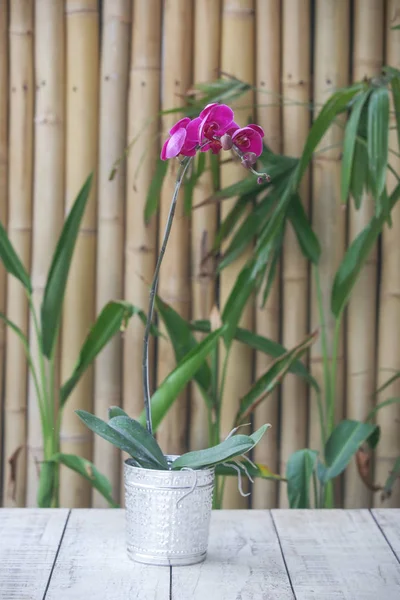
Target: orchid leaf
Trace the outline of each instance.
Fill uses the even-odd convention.
[[[127,439],[132,445],[137,447],[139,456],[144,456],[148,462],[155,462],[163,469],[168,469],[168,463],[160,447],[154,437],[137,421],[127,416],[124,415],[112,417],[108,424]]]
[[[250,450],[254,444],[253,440],[249,436],[243,435],[234,435],[215,446],[202,450],[189,452],[176,459],[172,464],[172,470],[176,470],[186,468],[198,469],[204,467],[209,467],[226,461],[236,456],[239,456]]]

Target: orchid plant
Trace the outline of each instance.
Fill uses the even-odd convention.
[[[238,473],[240,490],[240,474],[249,475],[249,469],[256,467],[246,455],[261,439],[270,425],[266,424],[250,435],[237,434],[243,420],[239,419],[226,439],[222,441],[211,435],[211,441],[219,442],[206,449],[189,452],[169,462],[159,446],[154,436],[153,416],[157,425],[184,387],[204,366],[207,356],[216,349],[218,341],[222,338],[226,347],[230,347],[237,326],[225,322],[219,329],[209,333],[184,356],[175,369],[158,388],[151,399],[150,394],[148,350],[161,265],[167,246],[179,193],[186,171],[196,154],[211,151],[214,155],[224,151],[232,151],[239,159],[242,165],[252,173],[260,184],[270,180],[269,174],[255,171],[254,166],[263,149],[264,132],[260,126],[253,124],[240,128],[234,120],[233,110],[225,104],[211,103],[204,108],[196,118],[184,117],[173,126],[162,148],[161,157],[162,161],[177,158],[180,164],[165,230],[151,286],[143,347],[143,381],[144,415],[138,420],[132,419],[119,407],[110,407],[108,423],[82,409],[77,411],[78,416],[92,431],[130,455],[133,464],[139,467],[164,470],[196,469],[221,465]],[[288,363],[298,357],[293,355]],[[162,307],[160,299],[157,304]]]

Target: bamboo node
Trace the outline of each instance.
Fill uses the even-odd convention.
[[[52,125],[61,124],[62,120],[53,113],[49,113],[47,114],[35,116],[34,123],[38,125],[47,124]]]
[[[9,33],[10,35],[21,36],[32,36],[33,34],[33,30],[31,29],[25,29],[11,28],[9,29]]]

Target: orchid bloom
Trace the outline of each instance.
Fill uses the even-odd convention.
[[[160,159],[165,160],[181,155],[188,157],[194,157],[197,151],[206,152],[210,149],[213,154],[217,154],[222,150],[231,150],[239,156],[244,167],[248,169],[259,178],[256,180],[260,183],[270,179],[268,175],[255,171],[252,166],[262,153],[264,132],[260,126],[252,124],[242,128],[234,121],[234,114],[231,108],[224,104],[214,103],[208,105],[203,109],[198,117],[192,120],[186,117],[177,122],[169,132],[170,136],[163,145]]]
[[[183,118],[174,125],[170,131],[170,136],[164,144],[161,153],[161,159],[165,160],[176,157],[180,154],[187,156],[195,156],[196,152],[196,148],[199,142],[199,138],[198,133],[201,120],[199,116],[192,120],[187,117]]]

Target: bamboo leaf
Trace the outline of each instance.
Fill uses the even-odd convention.
[[[91,187],[92,175],[90,175],[81,189],[65,222],[59,239],[56,248],[47,278],[41,310],[42,348],[43,352],[47,358],[51,357],[58,331],[63,301],[70,267],[79,229],[87,203]]]
[[[236,225],[242,216],[246,209],[248,205],[254,198],[253,194],[247,194],[239,197],[232,209],[221,223],[214,241],[213,248],[214,251],[218,249],[223,241],[229,236]]]
[[[344,471],[351,459],[363,443],[374,433],[376,426],[372,424],[349,420],[342,420],[335,428],[326,443],[324,452],[326,466],[322,473],[322,482],[325,484],[330,480],[338,476]]]
[[[70,377],[62,386],[60,392],[60,403],[62,408],[67,399],[77,384],[82,375],[113,336],[119,331],[124,328],[129,320],[134,314],[138,314],[146,320],[145,315],[138,309],[129,303],[122,301],[111,301],[103,309],[91,329],[81,349],[77,363]]]
[[[0,258],[4,265],[6,271],[18,279],[29,293],[32,293],[32,285],[29,276],[8,237],[6,230],[0,221]]]
[[[165,161],[158,158],[156,163],[154,175],[153,176],[148,190],[144,212],[144,217],[145,223],[149,223],[151,218],[158,208],[161,191],[164,179],[167,173],[169,161]]]
[[[318,454],[315,450],[303,449],[292,454],[287,462],[286,473],[288,496],[289,504],[292,509],[300,508],[307,509],[311,507],[310,498],[310,487],[311,481],[316,465]]]
[[[398,149],[400,152],[400,77],[396,75],[391,81],[391,86],[393,97],[393,101],[395,113],[396,123],[396,127],[398,143]]]
[[[304,256],[314,264],[318,264],[321,252],[319,241],[314,232],[310,224],[301,201],[299,194],[295,193],[292,197],[288,212],[288,216],[292,224],[300,247]]]
[[[357,136],[361,114],[370,93],[370,89],[364,93],[358,95],[353,103],[350,116],[345,129],[343,144],[343,151],[341,173],[341,196],[342,202],[346,203],[349,193],[350,186],[352,178],[352,174],[355,152],[357,141]]]
[[[369,180],[368,179],[368,156],[366,144],[364,144],[357,140],[355,146],[353,158],[353,162],[351,172],[350,192],[354,200],[355,206],[357,210],[360,208],[364,189],[368,187]]]
[[[282,227],[281,232],[276,236],[271,249],[271,254],[266,267],[265,282],[264,290],[262,296],[262,301],[261,306],[264,307],[265,305],[273,284],[275,280],[278,264],[281,257],[284,239],[285,227],[285,222]]]
[[[321,110],[318,116],[315,120],[309,132],[297,170],[294,180],[294,189],[297,189],[300,182],[309,164],[313,154],[326,132],[333,123],[337,116],[347,110],[351,102],[356,95],[366,87],[366,83],[357,83],[351,86],[339,90],[330,97]]]
[[[166,328],[173,347],[176,361],[178,363],[183,360],[188,353],[199,345],[193,334],[188,322],[184,319],[170,306],[162,301],[160,297],[156,297],[156,309]],[[201,388],[208,392],[211,385],[211,370],[205,358],[203,363],[193,377]]]
[[[262,352],[274,358],[278,358],[287,353],[287,350],[280,344],[268,338],[261,336],[243,328],[238,327],[235,334],[235,339],[240,342],[245,344],[254,350]],[[289,367],[289,372],[301,377],[315,389],[319,391],[319,386],[316,380],[309,373],[303,363],[299,360],[294,360]],[[209,333],[211,329],[210,321],[206,320],[192,321],[191,326],[194,330]]]
[[[92,485],[107,501],[112,508],[117,508],[120,506],[112,499],[112,487],[110,482],[106,476],[99,472],[92,462],[84,458],[71,454],[57,453],[51,458],[51,462],[61,464],[78,473]]]
[[[236,419],[236,423],[242,423],[254,410],[273,390],[281,381],[284,376],[289,370],[293,362],[299,359],[314,341],[315,341],[317,334],[313,333],[306,338],[298,345],[280,357],[276,359],[264,374],[254,383],[249,391],[240,401],[240,407]]]
[[[384,190],[386,181],[388,158],[389,115],[389,93],[387,87],[380,87],[372,91],[368,106],[368,131],[367,144],[369,163],[369,170],[372,176],[373,189],[376,199],[380,198]]]
[[[225,328],[220,328],[210,334],[199,343],[197,347],[190,351],[171,373],[167,376],[152,396],[151,401],[152,423],[155,432],[162,420],[187,383],[192,379],[204,362],[205,359],[215,347],[220,336],[221,336]],[[144,411],[143,411],[138,420],[143,426],[146,421]]]
[[[174,461],[171,466],[172,470],[178,470],[184,468],[188,468],[197,469],[212,466],[248,452],[254,446],[253,441],[249,436],[243,435],[234,435],[215,446],[202,450],[189,452],[181,456]]]
[[[385,400],[375,406],[369,413],[366,419],[366,421],[372,421],[375,417],[378,411],[385,407],[389,406],[396,403],[400,403],[400,398],[398,397],[394,397]]]
[[[386,382],[379,387],[374,394],[374,396],[378,395],[399,378],[400,378],[400,371],[397,371],[393,376],[389,378]]]

